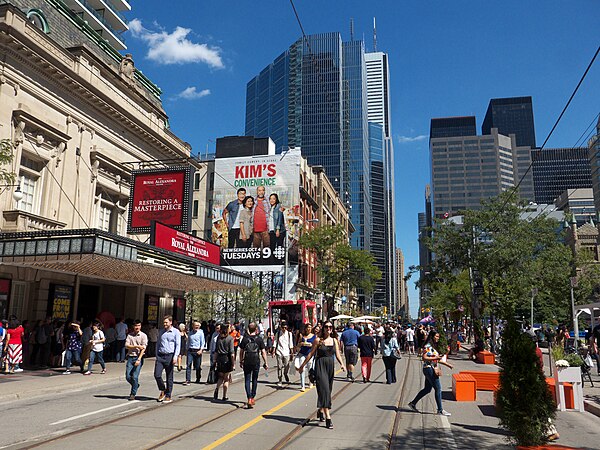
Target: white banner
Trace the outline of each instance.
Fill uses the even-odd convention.
[[[298,252],[297,243],[299,232],[299,189],[301,158],[300,150],[292,149],[285,153],[276,155],[255,157],[223,158],[215,160],[214,191],[212,209],[212,242],[221,246],[222,264],[243,271],[281,271],[285,262],[287,246],[289,262],[296,264]]]

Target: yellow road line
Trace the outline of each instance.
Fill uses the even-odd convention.
[[[268,416],[281,409],[288,405],[297,399],[311,390],[312,388],[304,392],[300,392],[289,398],[283,402],[241,426],[209,445],[202,448],[202,450],[211,450],[228,441],[256,424],[264,419],[264,416]],[[336,375],[340,373],[343,370],[337,370]]]

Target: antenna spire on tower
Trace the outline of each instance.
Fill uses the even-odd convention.
[[[354,20],[352,17],[350,20],[350,35],[351,41],[354,41]]]
[[[376,20],[374,16],[373,21],[373,36],[374,52],[377,52],[377,45],[376,26]]]

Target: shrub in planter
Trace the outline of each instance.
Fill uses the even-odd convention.
[[[535,345],[530,336],[522,333],[515,321],[511,320],[503,334],[503,345],[500,354],[500,385],[497,395],[497,402],[500,418],[500,425],[510,431],[516,444],[524,446],[537,446],[546,443],[549,427],[551,423],[549,419],[554,419],[556,406],[547,387],[545,377],[535,350]]]

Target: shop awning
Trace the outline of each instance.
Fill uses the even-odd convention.
[[[60,273],[64,273],[101,280],[148,286],[178,291],[219,291],[241,289],[242,286],[225,283],[183,273],[173,270],[144,263],[122,260],[101,255],[89,254],[85,254],[77,256],[70,255],[66,260],[61,258],[40,260],[35,257],[31,258],[3,258],[0,267],[3,265],[34,268]]]

